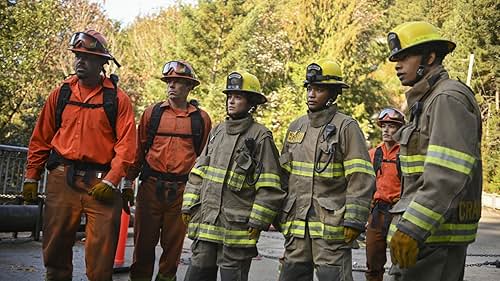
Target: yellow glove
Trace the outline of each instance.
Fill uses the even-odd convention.
[[[191,219],[191,215],[186,213],[182,213],[181,216],[182,220],[187,227]]]
[[[113,202],[115,193],[114,192],[113,188],[107,184],[103,182],[98,182],[100,183],[95,184],[88,193],[90,195],[95,199],[100,201],[109,203]]]
[[[134,206],[134,190],[131,188],[125,188],[120,192],[122,192],[121,195],[123,203],[123,205],[122,207],[126,214],[130,215],[130,210],[129,206]]]
[[[419,250],[418,243],[417,241],[408,235],[398,230],[397,230],[392,237],[390,244],[390,249],[392,261],[394,264],[398,264],[400,268],[406,268],[414,266],[416,262]]]
[[[24,199],[27,203],[32,203],[36,202],[37,198],[38,185],[38,181],[36,182],[24,182],[23,186],[22,195]]]
[[[254,240],[258,239],[260,232],[260,230],[256,228],[251,227],[250,226],[248,230],[249,238],[250,240]]]
[[[351,243],[352,242],[358,237],[361,232],[361,230],[360,230],[346,226],[344,228],[344,239],[347,244]]]

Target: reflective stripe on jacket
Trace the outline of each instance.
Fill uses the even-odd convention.
[[[481,145],[481,120],[480,111],[472,92],[468,87],[457,81],[449,79],[447,72],[441,66],[420,80],[407,94],[409,108],[422,108],[419,115],[395,135],[395,139],[399,139],[401,166],[404,180],[401,200],[393,208],[391,212],[399,215],[394,218],[389,230],[388,242],[396,230],[404,232],[424,244],[466,244],[474,241],[481,212],[482,173],[480,149]]]
[[[291,236],[304,237],[306,221],[308,225],[309,233],[312,238],[318,238],[343,241],[344,237],[343,227],[347,226],[363,230],[366,223],[369,211],[369,206],[374,186],[374,173],[367,150],[364,137],[356,121],[350,117],[338,112],[335,105],[330,108],[303,116],[291,123],[288,130],[280,161],[284,171],[284,186],[289,192],[284,204],[283,213],[280,217],[280,229],[285,236]]]
[[[281,188],[280,177],[279,157],[270,130],[255,122],[251,116],[241,120],[227,120],[213,129],[210,133],[208,142],[192,170],[184,193],[182,211],[193,215],[189,225],[188,236],[193,239],[198,239],[232,246],[245,247],[254,247],[257,241],[248,237],[248,227],[266,230],[272,222],[280,209],[285,193]]]

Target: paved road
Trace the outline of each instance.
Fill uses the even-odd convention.
[[[33,241],[29,238],[27,233],[20,234],[20,238],[16,239],[10,238],[10,234],[2,233],[0,237],[0,281],[33,281],[44,280],[44,270],[41,255],[41,243]],[[476,264],[488,261],[500,260],[500,211],[495,211],[491,209],[483,208],[483,214],[480,224],[478,237],[476,242],[469,246],[467,264]],[[264,232],[261,236],[258,246],[260,255],[254,259],[250,272],[250,281],[276,281],[278,274],[278,259],[283,251],[283,240],[280,234],[275,232]],[[489,266],[467,266],[465,272],[465,281],[500,281],[500,268]],[[74,247],[74,270],[73,281],[86,280],[84,263],[83,242],[77,241]],[[352,273],[356,281],[365,280],[362,270],[365,264],[364,247],[353,251],[353,267],[357,270]],[[183,280],[190,256],[190,239],[185,239],[181,263],[178,273],[178,280]],[[130,237],[127,242],[125,265],[130,264],[133,247],[132,239]],[[114,281],[125,281],[129,279],[127,273],[119,273],[114,275]],[[161,249],[157,246],[157,258],[159,257]],[[487,257],[476,255],[497,255]]]

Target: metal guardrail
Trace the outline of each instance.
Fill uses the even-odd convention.
[[[0,145],[0,194],[19,194],[22,190],[25,174],[24,174],[26,165],[28,148],[24,147],[5,145]],[[39,192],[43,193],[45,190],[47,172],[45,172],[40,182],[39,188]]]
[[[20,147],[5,145],[0,145],[0,193],[5,194],[10,194],[17,193],[21,192],[24,179],[24,173],[26,162],[28,149],[25,147]]]

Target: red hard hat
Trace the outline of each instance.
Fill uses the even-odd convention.
[[[70,40],[70,46],[69,50],[75,52],[79,52],[92,54],[107,58],[109,60],[114,60],[113,56],[109,52],[107,48],[107,42],[103,35],[95,30],[90,29],[83,32],[74,33]]]

